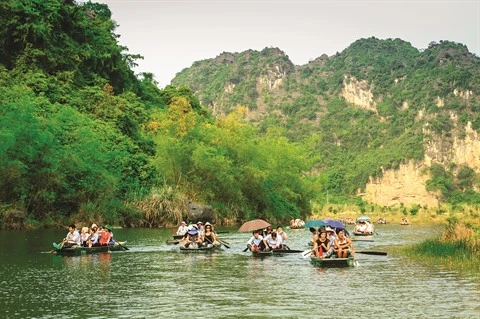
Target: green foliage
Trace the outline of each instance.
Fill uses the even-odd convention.
[[[438,164],[432,164],[430,171],[431,178],[427,182],[427,191],[436,191],[440,193],[444,201],[454,204],[465,203],[476,204],[480,204],[480,195],[473,190],[473,186],[477,187],[479,178],[477,174],[469,167],[463,166],[459,169],[456,177],[453,171],[456,167],[452,167],[451,170],[447,170],[442,166]]]
[[[165,106],[152,77],[147,74],[139,81],[131,69],[137,56],[125,54],[126,48],[118,46],[110,11],[104,4],[85,3],[77,5],[73,2],[11,0],[0,4],[0,32],[2,39],[0,47],[0,134],[2,141],[0,148],[0,202],[27,210],[29,220],[55,225],[54,219],[64,222],[80,211],[82,216],[104,218],[113,223],[133,215],[122,201],[140,188],[148,190],[156,181],[157,174],[150,160],[155,150],[152,140],[142,131],[149,118],[147,110]]]
[[[161,176],[167,184],[174,184],[179,186],[193,198],[207,202],[217,209],[221,216],[243,220],[257,216],[275,220],[285,221],[309,213],[310,186],[302,173],[309,169],[309,162],[302,147],[291,143],[276,132],[271,132],[265,136],[261,136],[254,127],[244,122],[242,108],[215,123],[191,110],[186,112],[175,113],[177,105],[173,103],[168,110],[158,113],[154,119],[159,125],[154,136],[158,146],[155,164]],[[181,123],[192,123],[187,126]]]

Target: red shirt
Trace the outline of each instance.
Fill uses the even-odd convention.
[[[110,241],[111,237],[111,233],[107,230],[103,230],[101,234],[100,241],[99,240],[100,245],[108,245],[108,244]]]

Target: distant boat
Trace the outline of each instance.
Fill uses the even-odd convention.
[[[353,233],[352,231],[353,235],[358,236],[373,236],[374,234],[374,233],[358,232],[353,231]]]

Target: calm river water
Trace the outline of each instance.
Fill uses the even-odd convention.
[[[172,229],[118,229],[113,231],[117,239],[128,241],[129,251],[70,257],[63,257],[48,253],[52,242],[61,240],[67,232],[62,230],[0,231],[0,318],[257,318],[480,318],[480,284],[434,265],[417,264],[392,252],[392,246],[409,244],[439,233],[441,227],[423,226],[378,225],[374,242],[355,242],[357,250],[373,250],[389,252],[388,256],[356,255],[359,266],[345,269],[317,269],[299,254],[291,254],[281,257],[255,258],[242,251],[250,235],[233,231],[221,235],[232,247],[213,254],[190,254],[180,253],[177,246],[164,243],[172,233]],[[306,250],[310,235],[309,230],[288,230],[290,249]]]

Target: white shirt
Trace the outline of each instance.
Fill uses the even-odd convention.
[[[282,241],[278,236],[275,239],[269,235],[266,239],[265,239],[268,245],[269,246],[273,248],[277,248],[281,245]]]
[[[263,238],[260,234],[257,239],[256,237],[255,239],[255,236],[252,236],[250,240],[246,243],[252,245],[259,246],[262,241],[263,241]]]
[[[277,230],[277,236],[281,241],[281,243],[285,245],[286,243],[286,239],[287,241],[288,237],[284,231],[278,232]]]
[[[177,231],[177,235],[184,235],[186,232],[187,234],[188,228],[186,225],[182,224],[181,227],[180,225]]]
[[[74,243],[78,245],[82,244],[81,243],[81,240],[79,232],[76,230],[75,229],[73,233],[69,232],[68,233],[66,237],[66,241],[69,243]]]

